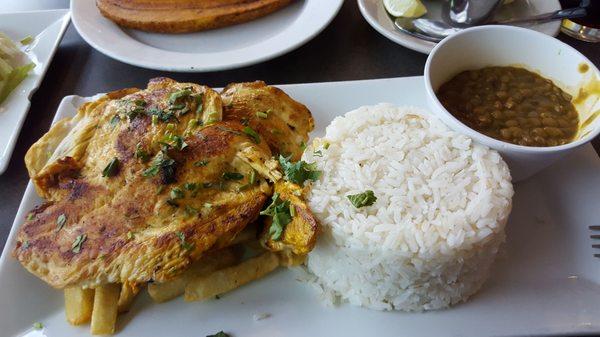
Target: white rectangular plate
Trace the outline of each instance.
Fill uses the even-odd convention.
[[[69,21],[69,10],[64,8],[59,10],[52,10],[10,13],[0,13],[0,31],[6,34],[19,45],[19,41],[28,36],[35,37],[34,42],[26,47],[26,53],[29,58],[36,66],[30,73],[0,106],[0,175],[6,170],[17,139],[30,105],[30,98],[38,87],[45,74]]]
[[[513,211],[508,226],[508,235],[505,253],[498,259],[490,279],[481,291],[466,303],[447,310],[424,313],[381,312],[345,305],[335,308],[325,307],[319,302],[310,286],[296,281],[294,271],[282,270],[225,295],[221,299],[197,303],[185,303],[181,298],[164,304],[153,304],[146,294],[137,299],[131,312],[119,318],[119,336],[205,336],[222,330],[239,337],[372,336],[492,336],[585,333],[600,332],[600,260],[594,258],[587,226],[600,224],[600,206],[600,160],[591,146],[587,145],[538,175],[516,186]],[[3,336],[19,336],[23,335],[56,337],[89,335],[89,326],[73,327],[65,322],[61,292],[51,288],[27,272],[10,256],[17,228],[30,208],[41,202],[29,183],[0,262],[0,324]],[[317,128],[314,135],[321,135],[328,124],[334,117],[359,106],[383,102],[424,107],[425,92],[421,77],[363,81],[290,85],[281,86],[288,94],[307,105],[315,115]],[[70,95],[60,104],[55,120],[73,115],[85,98]],[[44,324],[43,335],[31,330],[32,323],[38,321]],[[255,322],[252,315],[269,312],[270,318]]]

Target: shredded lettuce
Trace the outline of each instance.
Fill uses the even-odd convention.
[[[4,84],[0,90],[0,103],[1,105],[8,96],[28,75],[31,70],[35,67],[35,63],[30,63],[23,66],[15,67],[9,75],[5,81]]]

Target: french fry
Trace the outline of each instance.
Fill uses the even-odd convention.
[[[122,284],[122,285],[118,302],[118,313],[123,313],[129,311],[135,297],[139,291],[139,286],[134,283],[126,282]]]
[[[116,322],[118,310],[118,304],[121,288],[121,284],[107,284],[95,289],[94,303],[91,320],[91,334],[97,335],[108,334],[113,334],[115,331]]]
[[[167,301],[177,297],[183,294],[186,286],[191,280],[201,275],[206,275],[223,268],[229,267],[239,261],[241,255],[236,252],[236,246],[207,253],[204,257],[191,265],[187,270],[177,277],[167,282],[159,283],[152,283],[148,285],[148,293],[154,301],[159,303]]]
[[[84,289],[78,286],[64,288],[65,309],[66,317],[68,322],[73,325],[80,325],[89,322],[91,317],[94,299],[94,289]]]
[[[216,271],[209,275],[197,277],[189,282],[185,289],[184,299],[187,301],[200,301],[205,299],[212,298],[217,295],[222,294],[237,288],[249,282],[260,278],[274,270],[279,266],[279,260],[276,254],[270,252],[266,252],[256,257],[245,261],[235,266]]]

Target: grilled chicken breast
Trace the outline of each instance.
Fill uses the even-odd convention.
[[[168,33],[186,33],[222,27],[245,22],[267,15],[289,4],[293,0],[97,0],[96,4],[102,15],[122,26],[130,28],[153,32]]]
[[[208,87],[161,78],[151,81],[145,90],[129,89],[111,93],[80,108],[76,116],[59,122],[28,151],[25,162],[37,192],[48,201],[32,211],[18,233],[14,256],[31,272],[57,289],[73,285],[94,286],[107,283],[144,283],[152,280],[162,282],[179,274],[206,252],[229,245],[246,226],[257,218],[275,190],[290,198],[299,215],[284,231],[281,244],[270,242],[267,248],[304,254],[311,250],[318,230],[314,217],[301,198],[286,192],[299,186],[284,181],[274,155],[299,139],[306,141],[313,122],[309,111],[286,95],[259,82],[236,85],[257,92],[239,100],[232,94],[223,95],[225,100],[246,103],[243,113],[229,106],[224,110],[221,96]],[[284,137],[267,142],[263,136],[267,129],[262,123],[289,124]],[[284,105],[264,106],[258,103],[271,99]],[[270,110],[270,117],[262,118],[262,109]]]

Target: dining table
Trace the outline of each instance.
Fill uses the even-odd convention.
[[[403,47],[387,39],[378,33],[362,18],[356,0],[346,0],[337,16],[318,36],[295,50],[271,60],[254,65],[225,71],[197,73],[178,73],[145,69],[119,62],[97,51],[84,41],[71,22],[58,48],[46,75],[35,94],[31,98],[31,106],[23,126],[8,168],[0,177],[0,249],[3,249],[29,179],[23,158],[31,145],[48,131],[59,103],[67,95],[89,96],[128,87],[145,87],[149,79],[157,77],[169,77],[178,81],[199,83],[216,88],[223,87],[232,82],[262,80],[272,85],[315,82],[345,81],[414,76],[422,76],[427,55]],[[7,12],[27,10],[69,8],[69,0],[1,0],[0,12]],[[596,66],[600,66],[600,43],[586,43],[559,33],[557,38],[578,50],[593,62]],[[592,142],[596,152],[600,154],[600,141],[599,137]]]

